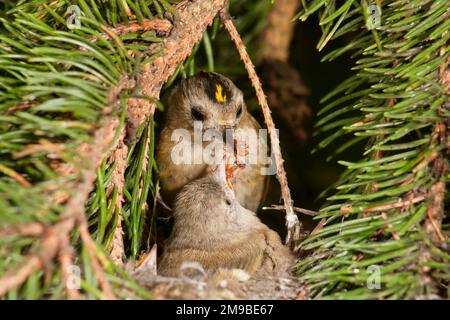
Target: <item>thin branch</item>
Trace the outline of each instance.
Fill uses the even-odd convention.
[[[62,273],[62,275],[66,291],[70,299],[75,300],[80,298],[79,290],[70,286],[70,279],[71,275],[70,271],[73,265],[72,254],[73,256],[73,249],[70,243],[70,237],[63,237],[61,243],[61,247],[59,257],[59,261]]]
[[[116,164],[116,168],[113,173],[110,185],[108,187],[111,193],[114,188],[117,188],[117,195],[116,202],[113,204],[117,213],[117,223],[115,228],[112,242],[110,248],[110,252],[111,258],[116,265],[123,266],[124,248],[122,222],[123,218],[122,213],[123,191],[125,182],[125,172],[127,165],[128,146],[124,143],[125,133],[124,131],[119,138],[119,143],[111,158],[111,162]]]
[[[32,274],[45,266],[48,266],[50,261],[56,256],[60,247],[62,237],[66,236],[72,229],[74,225],[74,218],[69,218],[61,221],[47,230],[46,235],[37,248],[36,252],[27,256],[21,267],[12,269],[0,278],[0,297],[6,294],[10,290],[20,285],[27,280],[28,277]]]
[[[421,196],[417,196],[412,199],[410,199],[402,201],[377,206],[369,208],[363,210],[363,212],[369,212],[386,211],[391,210],[397,208],[404,208],[416,203],[424,201],[427,198],[423,195],[419,195]],[[348,210],[342,207],[341,211],[346,212],[348,212]]]
[[[446,157],[441,153],[433,162],[432,172],[438,181],[432,185],[428,193],[429,204],[427,210],[427,218],[424,225],[424,231],[431,235],[431,240],[436,243],[446,240],[441,231],[444,214],[444,203],[446,191],[445,178],[448,172],[448,165]],[[431,148],[434,148],[437,144],[446,145],[447,141],[447,128],[443,120],[436,124],[432,137],[432,141]],[[444,148],[443,153],[448,152]]]
[[[301,225],[296,214],[294,212],[293,205],[287,179],[286,173],[283,166],[284,161],[281,154],[279,139],[275,127],[268,104],[259,79],[257,75],[252,62],[245,48],[245,46],[226,8],[220,11],[220,16],[223,23],[235,44],[242,60],[248,73],[249,77],[256,92],[259,104],[260,104],[269,133],[270,137],[271,145],[275,159],[277,178],[280,184],[281,188],[282,197],[284,201],[284,207],[286,211],[286,220],[287,232],[286,243],[292,248],[296,250],[299,249],[298,245],[300,241],[300,235]]]
[[[0,298],[10,290],[18,286],[24,282],[30,275],[41,268],[42,266],[41,260],[36,256],[29,256],[22,265],[22,266],[17,269],[12,269],[0,279]]]
[[[322,230],[324,225],[325,225],[326,221],[325,217],[324,219],[323,217],[311,232],[309,235],[310,236],[311,236],[317,233]]]
[[[393,231],[391,232],[390,232],[394,240],[398,241],[402,240],[401,239],[397,232]],[[386,213],[384,212],[382,212],[381,215],[382,219],[386,221],[388,220],[388,217]],[[388,222],[387,224],[387,228],[390,229],[393,227],[393,224]]]
[[[44,233],[45,229],[44,225],[41,223],[37,222],[33,222],[28,224],[16,226],[11,226],[9,225],[5,227],[0,228],[0,238],[18,234],[22,236],[36,236],[34,237],[40,236]]]
[[[99,284],[105,296],[109,300],[115,300],[116,298],[101,266],[97,257],[96,250],[96,243],[92,239],[89,232],[88,227],[87,220],[85,215],[81,215],[78,217],[78,221],[81,238],[89,255],[90,261]]]
[[[31,183],[25,178],[20,174],[14,170],[1,164],[0,165],[0,172],[4,174],[9,176],[15,180],[22,186],[26,188],[31,187]]]
[[[101,38],[102,37],[107,40],[110,40],[116,36],[119,36],[124,34],[137,32],[142,31],[146,31],[153,30],[158,33],[167,34],[171,31],[172,25],[170,21],[163,19],[152,19],[150,20],[144,20],[142,24],[137,21],[132,21],[125,25],[120,25],[114,28],[112,28],[102,25],[102,29],[106,32],[101,34]],[[93,37],[92,41],[96,41],[98,39]]]
[[[315,216],[319,214],[319,212],[306,209],[297,207],[293,207],[293,210],[296,212],[304,214],[310,216]],[[284,210],[284,206],[280,205],[272,205],[269,207],[263,207],[262,210]]]
[[[430,187],[430,196],[431,202],[427,210],[427,220],[424,227],[426,232],[434,234],[432,238],[434,242],[444,241],[445,239],[441,231],[442,221],[442,216],[443,206],[445,194],[445,184],[442,180]]]
[[[31,101],[23,101],[18,104],[7,108],[3,113],[3,115],[8,116],[6,115],[11,115],[17,112],[25,110],[29,108],[33,105]]]
[[[39,143],[37,144],[29,144],[22,150],[18,152],[14,153],[13,158],[16,159],[22,158],[39,152],[46,152],[50,154],[50,153],[57,154],[67,149],[66,145],[62,143],[54,143],[49,141],[45,139],[39,139]]]
[[[106,156],[114,137],[114,133],[118,125],[119,121],[116,116],[106,115],[100,123],[99,128],[95,131],[92,144],[83,143],[78,147],[79,153],[83,155],[83,161],[80,161],[81,168],[79,170],[80,175],[79,182],[75,184],[72,190],[72,196],[67,202],[60,221],[53,226],[49,227],[44,237],[37,248],[37,253],[30,254],[26,259],[24,265],[18,270],[12,270],[0,278],[0,297],[13,288],[20,285],[32,274],[44,266],[48,266],[58,253],[65,238],[67,238],[74,227],[76,217],[85,216],[84,207],[95,181],[97,168]],[[118,95],[126,86],[127,81],[124,80],[119,82],[118,86],[122,89],[117,91],[117,87],[112,88],[110,92],[116,92],[115,96],[110,95],[107,108],[105,112],[112,111],[114,102],[117,101]],[[72,170],[76,170],[74,165]]]

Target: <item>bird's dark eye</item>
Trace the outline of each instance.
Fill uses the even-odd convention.
[[[239,118],[241,116],[242,112],[242,106],[239,106],[236,113],[236,118]]]
[[[229,199],[225,199],[225,201],[226,205],[231,206],[231,200]]]
[[[205,117],[205,116],[202,112],[195,108],[192,108],[191,111],[192,119],[193,117],[194,121],[204,121]]]

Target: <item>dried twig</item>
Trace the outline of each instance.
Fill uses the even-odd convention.
[[[443,216],[442,212],[445,195],[445,184],[442,180],[431,186],[429,194],[430,198],[430,202],[429,206],[427,210],[427,220],[425,224],[424,228],[427,233],[432,234],[432,241],[437,242],[446,240],[441,231]]]
[[[72,189],[73,195],[67,202],[60,221],[53,226],[49,227],[43,238],[35,251],[26,258],[24,264],[17,270],[12,270],[0,278],[0,297],[13,288],[20,285],[32,274],[44,266],[50,265],[52,260],[57,256],[61,248],[61,244],[68,238],[75,225],[76,218],[85,215],[84,206],[93,187],[96,177],[96,172],[99,165],[108,154],[107,152],[111,145],[119,121],[116,116],[105,115],[95,133],[91,144],[84,143],[79,146],[79,153],[84,155],[82,163],[80,163],[79,174],[79,182],[75,184]],[[118,94],[114,96],[110,96],[108,107],[104,109],[112,112],[112,106],[118,98]],[[120,81],[119,86],[125,89],[125,81]],[[120,91],[113,87],[112,92],[120,93]]]
[[[275,127],[268,104],[259,79],[255,71],[253,64],[237,31],[227,9],[220,10],[220,16],[223,23],[235,44],[242,60],[249,75],[249,77],[256,92],[259,103],[261,107],[270,136],[271,146],[275,157],[275,161],[277,172],[277,178],[280,184],[281,188],[282,197],[284,201],[284,207],[286,211],[286,219],[287,233],[286,242],[292,249],[299,250],[298,246],[300,239],[301,224],[297,216],[294,212],[291,196],[285,171],[283,165],[283,159],[281,153],[279,141]]]
[[[15,180],[21,185],[26,188],[31,187],[31,183],[25,178],[20,174],[12,169],[0,164],[0,172],[4,174],[9,176]]]
[[[33,222],[28,224],[16,226],[8,226],[0,228],[0,237],[4,237],[19,234],[22,236],[36,236],[34,237],[40,236],[44,233],[45,229],[44,225],[41,223],[37,222]]]
[[[18,286],[24,282],[31,274],[43,266],[42,265],[41,261],[38,256],[29,256],[24,262],[21,267],[11,270],[3,276],[0,280],[0,297],[2,296],[10,290]]]
[[[63,237],[61,243],[61,247],[59,257],[59,261],[61,268],[63,279],[65,286],[66,291],[70,299],[75,300],[80,298],[80,294],[78,290],[70,285],[70,277],[73,276],[70,272],[73,265],[72,255],[73,253],[73,249],[70,243],[70,237]]]
[[[324,225],[325,225],[326,219],[324,218],[323,217],[311,232],[310,232],[309,236],[311,236],[318,233],[318,232],[322,230]]]
[[[397,208],[404,208],[409,206],[409,205],[424,201],[427,198],[423,195],[419,195],[411,199],[391,203],[377,206],[369,208],[363,210],[363,212],[369,212],[386,211],[391,210]],[[345,206],[341,208],[342,213],[347,213],[351,212],[353,208],[350,206]]]
[[[319,212],[306,209],[297,207],[293,207],[293,209],[296,213],[297,212],[310,216],[315,216],[320,213]],[[284,206],[280,205],[272,205],[269,207],[263,207],[262,210],[284,210]]]
[[[44,238],[41,242],[35,253],[28,255],[20,267],[12,269],[0,278],[0,297],[7,293],[10,290],[20,285],[27,280],[28,277],[35,272],[45,266],[48,266],[50,261],[54,258],[59,251],[62,237],[68,234],[72,229],[74,225],[74,221],[73,217],[68,219],[64,219],[48,229]]]
[[[170,21],[162,19],[154,19],[150,20],[144,20],[142,24],[137,21],[132,21],[125,25],[120,25],[114,28],[110,28],[104,25],[101,27],[106,31],[100,35],[103,39],[110,40],[115,36],[119,36],[128,33],[132,33],[140,31],[144,31],[153,30],[159,33],[167,34],[171,31],[172,25]],[[98,39],[93,37],[92,41],[96,41]]]
[[[126,161],[128,152],[128,148],[124,141],[125,132],[123,132],[119,138],[119,143],[111,158],[111,162],[116,163],[116,168],[112,175],[111,182],[107,189],[113,190],[116,186],[117,190],[117,195],[116,202],[113,204],[118,216],[113,238],[110,249],[111,258],[116,265],[123,266],[124,248],[122,222],[122,210],[123,192],[125,181],[125,172],[127,165]]]
[[[116,299],[111,287],[106,277],[102,267],[99,262],[96,251],[96,243],[92,239],[89,232],[88,227],[87,220],[85,215],[80,215],[78,218],[79,229],[81,238],[88,252],[93,270],[96,276],[102,290],[105,295],[106,299],[111,300]]]
[[[436,243],[446,240],[441,231],[443,218],[443,212],[446,189],[444,177],[448,174],[448,166],[447,161],[441,153],[436,159],[431,162],[433,163],[432,172],[437,180],[431,187],[428,193],[429,204],[427,210],[427,218],[424,225],[424,231],[431,235],[431,240]],[[437,144],[445,145],[447,141],[447,130],[445,122],[441,121],[436,124],[432,137],[432,143],[431,148],[435,148]]]

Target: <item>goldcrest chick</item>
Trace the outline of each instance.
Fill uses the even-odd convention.
[[[286,273],[295,260],[288,248],[283,245],[278,234],[270,229],[257,218],[256,214],[240,205],[234,194],[227,185],[224,165],[219,165],[216,169],[205,177],[187,184],[176,197],[174,208],[174,226],[158,265],[158,274],[173,277],[182,274],[180,267],[186,263],[199,263],[209,275],[221,271],[240,269],[249,274],[267,275]]]
[[[169,96],[165,121],[161,132],[156,154],[160,180],[162,197],[168,204],[172,204],[175,196],[184,185],[201,177],[205,174],[209,165],[202,160],[191,163],[174,163],[171,152],[178,141],[172,141],[172,135],[176,129],[186,129],[193,137],[194,129],[194,122],[201,123],[203,132],[213,129],[218,131],[225,137],[226,132],[235,132],[239,129],[252,130],[258,135],[259,124],[247,111],[242,92],[226,77],[216,73],[202,72],[197,75],[181,81],[171,92]],[[252,211],[257,211],[264,198],[268,180],[268,176],[261,173],[261,169],[268,166],[262,162],[261,152],[259,152],[257,160],[236,171],[232,183],[237,199],[241,205]],[[266,150],[267,146],[264,140],[259,139],[252,144],[257,145],[258,150]],[[205,147],[208,142],[192,140],[192,153],[195,147]]]

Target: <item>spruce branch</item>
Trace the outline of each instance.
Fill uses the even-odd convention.
[[[30,276],[39,269],[49,266],[54,257],[56,256],[60,248],[60,245],[68,235],[75,225],[75,218],[70,217],[49,228],[48,229],[44,237],[40,242],[40,246],[37,248],[36,253],[26,256],[20,267],[11,270],[0,277],[0,297],[5,295],[10,290],[22,284]]]
[[[67,236],[61,239],[61,247],[59,255],[59,261],[61,269],[62,275],[63,280],[65,285],[65,289],[69,298],[70,299],[75,300],[80,299],[80,295],[79,290],[69,285],[71,276],[70,271],[73,265],[73,249],[71,245],[70,240]]]
[[[74,195],[70,198],[65,207],[64,213],[62,217],[62,221],[49,228],[41,241],[41,245],[39,249],[40,253],[28,257],[19,272],[12,270],[4,276],[0,278],[0,297],[8,291],[24,282],[30,275],[43,266],[50,265],[53,259],[61,249],[61,244],[67,243],[69,235],[75,225],[75,220],[85,216],[84,210],[84,206],[92,189],[93,183],[96,177],[96,167],[105,157],[109,147],[112,141],[112,137],[118,122],[116,118],[108,117],[104,120],[106,124],[100,127],[94,135],[93,143],[89,145],[83,145],[79,147],[84,153],[85,159],[88,160],[87,167],[83,168],[80,174],[81,178],[79,183],[74,187],[73,191]]]
[[[13,235],[17,235],[30,236],[36,237],[40,236],[44,233],[45,229],[45,228],[42,223],[36,222],[35,222],[25,225],[13,226],[12,228],[11,226],[0,228],[0,237],[5,237]]]
[[[92,1],[89,8],[84,2],[77,2],[86,17],[81,17],[82,28],[66,31],[63,15],[67,3],[61,0],[45,6],[33,1],[18,6],[11,11],[15,18],[1,21],[7,27],[1,32],[0,55],[9,62],[0,68],[0,74],[7,85],[1,88],[2,109],[1,116],[10,122],[0,125],[8,146],[5,150],[6,162],[2,162],[3,174],[0,180],[2,191],[0,199],[8,205],[0,218],[7,220],[8,228],[0,231],[1,238],[32,237],[37,239],[31,248],[19,244],[14,250],[22,250],[24,257],[14,269],[3,264],[0,279],[0,296],[19,286],[39,270],[45,270],[46,279],[59,276],[51,270],[52,263],[58,258],[64,290],[71,299],[82,296],[114,298],[121,295],[116,282],[110,282],[116,272],[123,277],[121,270],[111,266],[109,259],[91,238],[95,235],[103,243],[113,243],[111,249],[122,258],[123,226],[130,227],[123,214],[133,202],[133,219],[142,224],[146,214],[141,209],[145,204],[154,165],[153,152],[153,128],[145,128],[139,155],[144,160],[137,162],[133,157],[133,143],[129,147],[124,143],[126,133],[133,138],[132,130],[152,122],[156,100],[163,85],[183,60],[190,55],[193,46],[201,39],[203,32],[224,5],[224,1],[183,1],[174,10],[166,3],[163,10],[154,2],[159,19],[155,19],[153,9],[136,6],[116,7],[104,2]],[[68,268],[80,254],[74,244],[80,240],[82,244],[82,263],[87,268],[93,268],[96,279],[88,279],[82,290],[75,290],[68,286]],[[126,169],[135,174],[133,178],[138,190],[130,202],[128,191],[130,181]],[[165,10],[174,14],[175,24],[163,19]],[[14,141],[15,135],[8,134],[8,130],[26,137],[18,145]],[[133,236],[138,251],[141,235],[138,231]],[[36,224],[36,216],[43,217],[46,223]],[[155,31],[154,35],[139,36],[149,30]],[[73,236],[76,230],[80,231],[81,240]],[[13,72],[17,63],[25,67]],[[16,221],[12,211],[21,212]],[[128,20],[136,15],[139,22]],[[100,229],[91,223],[96,220]],[[28,62],[15,61],[16,57]],[[13,248],[6,247],[2,254]],[[133,286],[142,296],[146,295]],[[103,294],[95,288],[99,285]],[[138,162],[142,167],[136,170]]]
[[[125,186],[125,172],[127,165],[126,161],[128,153],[128,148],[124,141],[125,136],[125,132],[124,130],[119,138],[118,144],[111,157],[111,162],[116,164],[116,168],[113,173],[110,185],[108,187],[110,195],[116,187],[117,191],[116,203],[112,204],[117,212],[117,222],[114,231],[113,239],[109,251],[110,249],[111,258],[116,265],[123,266],[123,257],[125,256],[124,243],[123,237],[124,233],[122,225],[123,223],[123,190]]]
[[[149,19],[142,22],[135,21],[131,21],[125,25],[120,25],[113,28],[110,28],[105,25],[102,26],[102,28],[105,32],[99,35],[104,39],[107,40],[113,40],[119,36],[130,33],[153,30],[158,33],[164,35],[169,34],[172,28],[172,24],[168,20],[160,19]],[[97,36],[90,41],[97,41]]]
[[[102,292],[107,300],[112,300],[116,299],[116,297],[112,290],[111,286],[106,278],[106,276],[102,266],[97,256],[97,245],[92,239],[88,229],[88,225],[86,217],[84,214],[78,216],[78,222],[81,238],[88,252],[94,272],[100,285]]]
[[[330,61],[349,52],[356,58],[355,73],[321,100],[326,104],[319,113],[318,132],[327,135],[319,147],[327,147],[346,138],[350,141],[336,151],[336,155],[354,142],[366,141],[365,150],[357,162],[338,161],[347,168],[333,193],[316,218],[321,220],[316,230],[302,243],[302,248],[310,254],[297,264],[298,274],[309,284],[313,297],[399,299],[445,297],[450,272],[448,255],[444,253],[448,244],[448,226],[444,225],[448,175],[448,126],[449,122],[448,61],[448,3],[438,0],[422,6],[391,1],[377,2],[377,9],[373,4],[369,15],[369,2],[348,1],[342,4],[335,1],[329,6],[326,1],[305,2],[297,17],[303,20],[318,10],[323,34],[318,46],[320,50],[331,40],[350,34],[353,40],[327,54],[323,60]],[[380,269],[379,288],[372,290],[367,286],[371,274],[365,271],[372,266]],[[378,19],[379,26],[368,25],[369,19]],[[405,26],[405,14],[409,24]]]
[[[108,154],[108,150],[112,145],[114,133],[118,124],[118,119],[110,115],[106,115],[100,123],[99,128],[94,132],[92,144],[84,143],[80,144],[78,148],[83,160],[81,165],[78,169],[74,166],[70,166],[66,174],[77,170],[80,178],[78,183],[74,185],[71,192],[73,195],[68,201],[60,221],[53,226],[47,228],[40,243],[35,250],[36,252],[29,255],[19,270],[12,270],[0,278],[0,296],[2,296],[11,289],[21,284],[33,273],[39,269],[51,265],[52,260],[60,253],[60,259],[63,270],[71,260],[68,255],[68,245],[70,234],[75,226],[75,220],[85,217],[84,206],[92,189],[96,174],[97,167]],[[131,84],[124,78],[119,84],[110,91],[110,95],[108,101],[108,107],[104,110],[105,114],[113,112],[113,106],[122,90]],[[40,233],[35,230],[35,224],[19,227],[19,232],[25,232],[29,233],[32,228],[34,233]],[[27,152],[16,154],[16,157],[22,157],[30,154],[30,147]],[[71,290],[68,291],[70,297],[78,297],[77,293]],[[35,147],[31,152],[32,153],[36,151]]]

